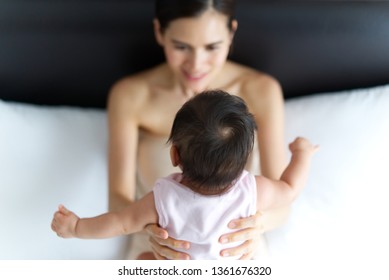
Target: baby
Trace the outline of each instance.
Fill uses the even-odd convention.
[[[172,164],[179,167],[183,171],[158,180],[152,191],[120,211],[107,213],[91,218],[80,218],[61,204],[54,216],[51,227],[59,236],[65,238],[107,238],[142,231],[147,224],[156,223],[167,230],[171,237],[191,242],[190,248],[184,251],[190,255],[192,259],[221,259],[220,252],[224,247],[217,239],[222,235],[232,230],[227,227],[228,222],[234,219],[253,215],[258,211],[263,211],[288,205],[295,199],[305,185],[308,176],[311,158],[318,148],[302,137],[296,138],[289,146],[292,156],[291,160],[279,180],[271,180],[262,176],[255,176],[243,169],[253,148],[256,127],[254,119],[243,100],[238,97],[219,90],[213,90],[198,94],[184,104],[176,115],[168,142],[171,144],[170,155]],[[143,254],[152,260],[152,253]]]

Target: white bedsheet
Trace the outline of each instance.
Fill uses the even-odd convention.
[[[267,234],[266,238],[271,256],[276,257],[299,256],[330,257],[335,254],[347,256],[356,253],[366,256],[389,253],[387,213],[389,213],[388,193],[389,141],[389,85],[338,93],[316,95],[286,101],[286,135],[285,144],[298,136],[305,136],[313,142],[321,145],[321,149],[315,156],[308,184],[302,194],[294,203],[289,222],[281,228]],[[120,259],[127,255],[127,238],[116,238],[104,240],[66,240],[58,238],[50,229],[51,216],[60,202],[68,205],[81,216],[92,216],[107,210],[107,140],[106,115],[104,111],[75,108],[53,108],[0,101],[0,259]]]

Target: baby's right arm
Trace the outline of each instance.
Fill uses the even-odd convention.
[[[74,237],[79,238],[91,238],[95,239],[102,238],[108,238],[132,233],[140,231],[149,223],[157,223],[157,213],[154,204],[154,197],[152,191],[143,198],[130,204],[126,207],[119,211],[106,213],[92,218],[80,218],[72,212],[67,209],[62,205],[60,205],[58,210],[54,215],[51,226],[52,230],[56,232],[58,236],[65,238],[70,238]]]
[[[256,176],[257,190],[257,210],[260,211],[281,207],[290,204],[297,196],[301,191],[305,185],[308,177],[312,155],[319,149],[318,145],[313,145],[306,139],[298,136],[289,146],[289,148],[292,153],[291,161],[282,174],[280,180],[271,180],[262,176]]]

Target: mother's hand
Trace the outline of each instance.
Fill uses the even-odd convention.
[[[164,260],[168,259],[173,260],[186,260],[190,259],[190,255],[172,249],[172,248],[181,249],[189,249],[190,243],[186,241],[178,240],[169,237],[167,231],[161,228],[156,224],[150,224],[145,227],[146,232],[151,236],[149,240],[155,257],[159,260]]]
[[[224,257],[242,255],[241,259],[252,259],[257,250],[261,235],[265,230],[262,214],[258,211],[255,215],[245,218],[235,220],[231,221],[228,225],[229,228],[237,230],[237,231],[227,234],[220,236],[219,242],[225,244],[240,241],[244,241],[240,246],[234,247],[222,250],[220,255]]]

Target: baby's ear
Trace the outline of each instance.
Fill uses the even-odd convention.
[[[178,166],[180,163],[180,159],[178,149],[175,145],[172,145],[170,149],[170,154],[171,162],[174,167]]]

